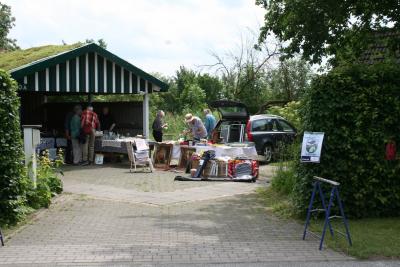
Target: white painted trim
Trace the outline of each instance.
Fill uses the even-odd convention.
[[[38,72],[35,72],[35,91],[39,91],[39,76]]]
[[[89,92],[89,55],[90,54],[86,53],[85,58],[85,84],[86,90],[84,91]]]
[[[115,66],[115,62],[113,62],[112,67],[112,85],[113,83],[112,88],[113,86],[112,91],[114,94],[116,90],[116,81]]]
[[[69,60],[67,60],[66,63],[66,92],[69,92],[70,90],[70,80],[69,65]]]
[[[98,56],[96,52],[94,54],[94,62],[95,66],[94,70],[95,74],[95,91],[97,94],[98,90]]]
[[[104,83],[104,87],[103,92],[106,93],[108,92],[107,85],[107,59],[103,57],[103,67],[104,71],[103,69]]]
[[[125,68],[121,67],[121,93],[124,93],[124,69]]]
[[[28,81],[28,77],[26,76],[24,76],[24,80],[23,89],[26,90],[27,88]]]
[[[147,93],[145,93],[143,97],[143,137],[144,135],[146,139],[149,138],[149,94]]]
[[[129,72],[129,92],[131,95],[132,91],[132,72]]]
[[[145,92],[147,95],[148,91],[148,82],[149,81],[145,80]]]
[[[76,57],[76,92],[79,92],[80,91],[79,84],[79,57]]]
[[[137,94],[140,90],[140,78],[141,77],[137,76],[137,92],[136,92]]]
[[[45,73],[46,73],[46,77],[45,79],[46,81],[45,83],[46,89],[44,90],[49,91],[49,68],[46,68]]]
[[[56,67],[56,92],[59,92],[60,90],[60,73],[59,64],[57,64]]]

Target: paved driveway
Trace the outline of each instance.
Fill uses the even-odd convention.
[[[64,180],[66,193],[57,199],[50,209],[42,211],[31,223],[23,227],[6,241],[6,246],[0,249],[0,264],[35,265],[39,266],[97,264],[105,266],[115,263],[122,264],[141,264],[148,266],[166,264],[170,266],[196,264],[241,263],[245,266],[257,263],[299,262],[314,261],[338,261],[343,262],[351,259],[328,249],[319,252],[317,240],[301,241],[302,226],[290,221],[280,220],[270,214],[260,205],[254,192],[257,187],[266,185],[266,180],[262,179],[259,183],[173,182],[174,172],[157,172],[153,174],[132,174],[126,171],[126,166],[106,167],[66,168]]]

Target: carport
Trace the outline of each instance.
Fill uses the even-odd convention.
[[[47,114],[38,112],[40,106],[47,102],[47,97],[57,95],[61,96],[86,95],[89,103],[94,95],[129,95],[136,94],[143,95],[142,108],[138,107],[129,109],[133,116],[142,116],[140,126],[141,126],[143,135],[147,138],[149,137],[149,93],[167,91],[168,85],[151,75],[105,49],[93,43],[90,43],[68,51],[34,61],[22,66],[10,70],[10,74],[18,82],[19,93],[21,97],[21,124],[36,124],[43,123],[45,127]],[[63,120],[63,114],[60,114],[60,120]],[[55,108],[61,111],[61,106]]]

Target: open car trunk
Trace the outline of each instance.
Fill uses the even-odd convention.
[[[243,142],[245,138],[245,130],[246,124],[249,118],[250,117],[246,106],[242,103],[233,101],[225,100],[218,100],[209,104],[210,108],[215,109],[220,113],[221,119],[217,124],[213,132],[212,137],[214,143],[224,143]]]
[[[227,100],[219,100],[211,103],[210,102],[210,107],[213,109],[217,109],[221,116],[222,121],[223,120],[230,120],[247,121],[249,118],[249,114],[246,105],[240,102],[231,101]]]

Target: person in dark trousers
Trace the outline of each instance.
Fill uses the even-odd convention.
[[[154,121],[152,126],[153,132],[153,136],[156,142],[162,142],[163,136],[163,129],[165,129],[167,128],[167,124],[163,122],[163,118],[165,117],[165,113],[161,110],[159,110],[156,115],[156,117]]]
[[[65,117],[64,124],[65,137],[67,140],[67,146],[65,152],[65,160],[67,164],[71,164],[73,163],[72,144],[71,138],[70,123],[72,118],[74,114],[73,110],[70,110]]]
[[[112,130],[115,126],[115,121],[113,116],[109,111],[109,107],[105,106],[104,108],[103,106],[102,112],[99,117],[101,128],[102,131],[112,131]]]

